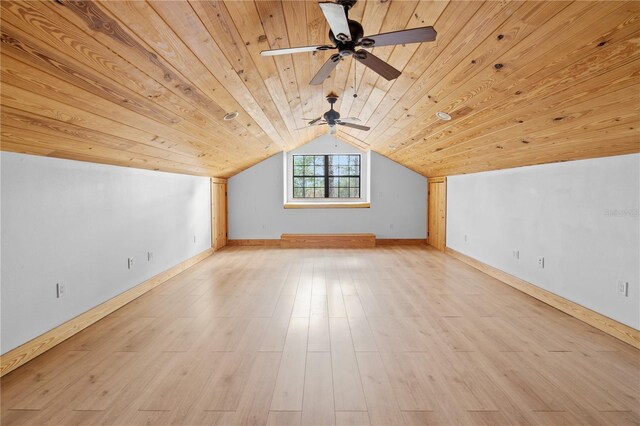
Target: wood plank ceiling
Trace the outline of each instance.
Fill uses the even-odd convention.
[[[374,53],[404,72],[397,80],[387,81],[347,58],[321,87],[307,84],[331,52],[261,58],[261,49],[327,43],[328,27],[315,1],[122,1],[100,2],[51,1],[2,1],[2,150],[193,174],[226,177],[280,151],[300,146],[327,131],[321,127],[295,130],[328,109],[324,97],[333,90],[341,97],[336,107],[343,116],[358,116],[372,131],[339,131],[340,139],[383,154],[427,176],[439,176],[640,151],[640,2],[607,1],[359,1],[349,16],[363,24],[366,35],[433,24],[438,32],[437,42],[374,49]],[[454,119],[448,122],[436,120],[436,111],[450,112]],[[222,120],[226,112],[240,112],[234,121]]]

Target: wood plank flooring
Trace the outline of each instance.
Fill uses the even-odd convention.
[[[6,425],[95,425],[100,424],[137,425],[159,424],[377,425],[602,424],[628,425],[640,423],[640,351],[509,287],[451,257],[424,246],[388,246],[371,249],[294,249],[235,247],[222,250],[1,379],[1,424]]]

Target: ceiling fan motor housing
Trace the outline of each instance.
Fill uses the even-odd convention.
[[[362,38],[364,34],[363,28],[360,23],[352,20],[348,20],[349,30],[351,34],[351,39],[350,41],[346,39],[347,36],[343,34],[334,35],[332,30],[329,31],[329,38],[338,48],[340,56],[348,56],[352,54],[355,50],[356,42]]]
[[[332,109],[323,114],[323,117],[328,124],[331,125],[335,125],[336,121],[340,118],[340,114],[336,111]]]

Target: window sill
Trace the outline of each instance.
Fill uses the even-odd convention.
[[[321,203],[316,202],[312,203],[285,203],[284,206],[285,209],[322,209],[345,208],[370,208],[370,203],[366,202],[350,202],[328,203]]]

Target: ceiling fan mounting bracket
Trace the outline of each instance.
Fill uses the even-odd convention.
[[[332,109],[333,107],[333,106],[337,101],[339,96],[331,94],[326,97],[326,98],[328,102],[331,106]]]
[[[356,4],[357,0],[336,0],[336,3],[342,5],[345,9],[347,11],[353,7]]]

